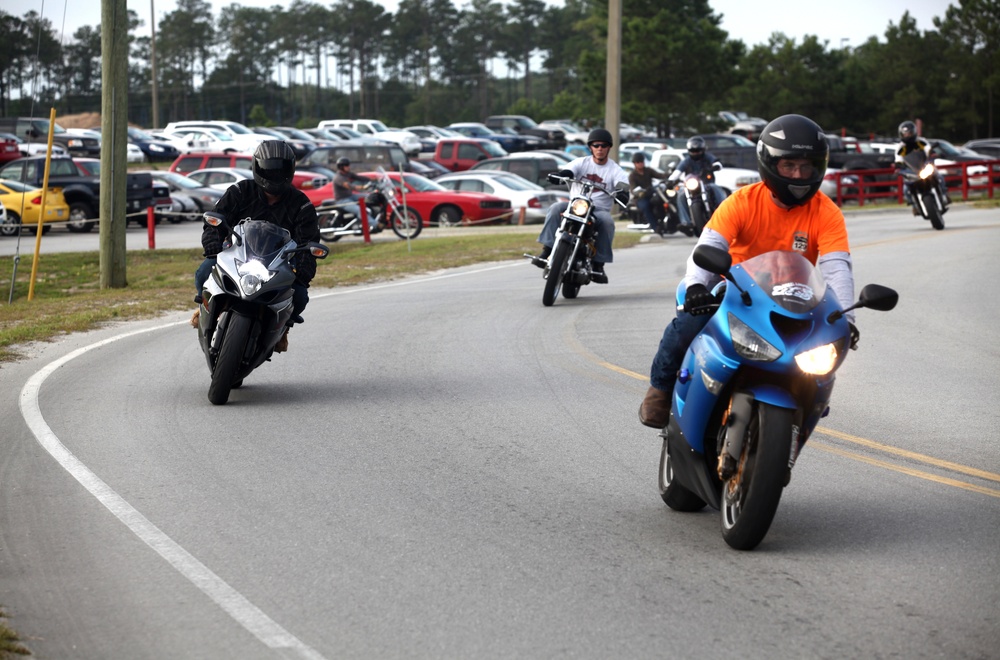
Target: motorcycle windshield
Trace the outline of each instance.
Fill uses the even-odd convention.
[[[826,284],[819,270],[798,252],[782,251],[773,251],[755,257],[743,262],[739,265],[769,297],[781,307],[793,313],[805,313],[816,307],[824,297],[826,290]]]
[[[244,224],[244,241],[248,253],[261,257],[264,263],[268,263],[277,256],[281,248],[291,240],[289,231],[271,223],[260,221],[251,221]]]
[[[920,172],[927,160],[927,154],[921,149],[916,149],[905,155],[903,159],[906,166],[911,170],[915,172]]]

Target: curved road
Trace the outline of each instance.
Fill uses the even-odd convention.
[[[848,217],[858,286],[875,281],[898,289],[902,300],[893,312],[858,311],[862,347],[845,362],[831,413],[800,457],[770,533],[754,553],[732,552],[720,538],[718,513],[678,514],[663,506],[656,488],[659,439],[635,417],[651,357],[672,310],[671,297],[694,239],[672,238],[618,251],[607,286],[588,285],[577,299],[542,308],[540,271],[522,262],[468,268],[371,287],[314,292],[305,323],[290,335],[290,350],[255,372],[222,408],[208,404],[208,369],[183,315],[87,333],[36,348],[31,359],[2,367],[4,433],[0,442],[0,601],[38,658],[225,658],[696,657],[991,657],[1000,642],[1000,429],[997,425],[999,297],[995,286],[999,214],[955,207],[942,233],[904,212],[855,213]]]

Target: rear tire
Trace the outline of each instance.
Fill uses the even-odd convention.
[[[944,224],[943,217],[937,205],[937,201],[935,195],[932,193],[928,193],[923,196],[923,202],[926,208],[932,227],[936,230],[943,230],[945,225]]]
[[[91,231],[96,223],[90,219],[96,216],[89,204],[77,201],[69,204],[69,221],[67,227],[70,232],[79,233],[86,233]]]
[[[544,288],[542,301],[544,306],[552,306],[559,294],[563,279],[568,269],[569,245],[561,240],[554,249],[550,258],[550,265]]]
[[[721,513],[723,538],[733,549],[752,550],[763,540],[774,518],[788,474],[794,411],[761,403],[755,403],[735,475],[723,484]]]
[[[439,209],[435,215],[435,220],[438,227],[455,227],[462,225],[462,215],[460,210],[452,206],[446,206]]]
[[[668,440],[664,437],[661,455],[659,473],[659,486],[661,497],[666,505],[675,511],[688,512],[696,512],[701,510],[707,505],[701,498],[677,482],[673,471],[671,459],[668,448]]]
[[[232,388],[238,380],[236,376],[241,365],[253,320],[244,316],[233,314],[230,318],[212,377],[208,395],[209,400],[216,405],[222,405],[227,402]]]

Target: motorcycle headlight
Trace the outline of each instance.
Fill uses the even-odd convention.
[[[574,200],[569,208],[571,214],[578,217],[586,217],[587,214],[590,208],[590,202],[583,198]]]
[[[837,351],[835,345],[831,343],[806,351],[795,356],[796,363],[804,373],[815,375],[827,375],[834,367],[837,360]]]
[[[239,282],[241,289],[245,295],[253,295],[257,293],[268,280],[272,277],[273,273],[266,268],[261,262],[254,260],[237,265],[237,273],[241,276]]]
[[[685,186],[688,190],[693,191],[698,189],[700,184],[698,179],[694,177],[689,177],[685,182]]]
[[[934,164],[928,163],[919,171],[919,178],[924,179],[931,177],[935,171]]]
[[[765,340],[748,326],[731,313],[728,317],[731,337],[737,354],[746,359],[756,361],[773,361],[781,356],[781,352]]]

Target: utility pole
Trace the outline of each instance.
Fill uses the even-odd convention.
[[[162,127],[159,121],[158,98],[158,79],[156,57],[156,16],[154,6],[154,0],[150,0],[152,32],[151,33],[151,79],[152,101],[152,126],[158,129]]]
[[[101,289],[126,287],[126,254],[127,110],[127,48],[128,44],[126,0],[102,0],[101,24],[102,60],[102,137],[99,218],[99,243],[100,283]]]
[[[621,44],[622,0],[609,0],[608,7],[608,24],[605,113],[605,127],[612,135],[614,144],[609,154],[609,158],[618,161],[618,156],[620,121],[621,61]]]

